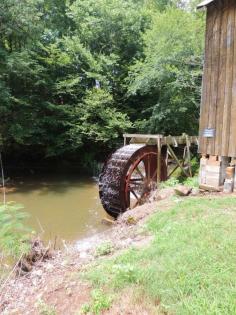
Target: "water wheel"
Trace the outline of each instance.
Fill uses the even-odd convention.
[[[157,188],[157,148],[155,145],[131,144],[119,149],[115,152],[104,166],[99,179],[99,191],[102,204],[107,213],[116,218],[120,213],[124,212],[128,209],[131,209],[148,201],[152,192]],[[164,156],[162,159],[161,172],[161,180],[166,180],[167,176],[167,169]]]

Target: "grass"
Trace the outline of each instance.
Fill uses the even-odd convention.
[[[111,304],[112,298],[103,293],[102,291],[97,289],[98,290],[93,290],[91,293],[91,302],[87,304],[84,304],[81,309],[79,314],[95,314],[95,315],[99,314],[103,311],[110,308]]]
[[[16,260],[23,254],[28,252],[29,248],[29,244],[30,230],[26,228],[24,224],[27,217],[27,214],[22,211],[23,207],[20,205],[13,202],[9,202],[5,204],[0,203],[0,252],[6,257],[12,258]]]
[[[157,314],[178,314],[185,315],[201,314],[208,315],[236,314],[236,201],[235,197],[220,197],[204,198],[200,197],[185,199],[177,204],[168,211],[158,213],[152,216],[146,228],[154,234],[154,240],[148,248],[140,249],[132,248],[116,258],[99,261],[85,272],[85,277],[93,282],[94,287],[116,295],[119,300],[119,292],[134,287],[134,294],[147,297],[153,304]]]

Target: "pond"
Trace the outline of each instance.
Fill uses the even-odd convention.
[[[100,222],[106,215],[100,202],[98,191],[98,184],[94,178],[71,176],[48,176],[47,176],[20,178],[14,181],[14,188],[7,193],[7,201],[12,201],[24,205],[24,209],[30,216],[27,222],[30,228],[39,233],[43,231],[42,238],[47,241],[52,240],[56,237],[60,240],[71,241],[75,241],[92,235],[98,232],[104,231],[108,227]]]

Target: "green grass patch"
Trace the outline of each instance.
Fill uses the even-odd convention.
[[[172,177],[170,178],[166,181],[161,182],[159,187],[161,188],[159,189],[168,188],[173,188],[179,185],[179,184],[184,185],[191,188],[198,188],[199,186],[199,177],[197,176],[193,176],[195,177],[186,177],[181,181],[177,178],[176,177]]]
[[[91,293],[91,302],[89,303],[84,304],[81,309],[79,314],[92,314],[99,315],[101,312],[110,308],[112,300],[113,299],[102,292],[102,291],[97,289],[98,290],[93,290]]]
[[[114,293],[133,285],[141,292],[152,300],[154,306],[156,300],[160,301],[160,305],[156,306],[157,310],[161,307],[169,314],[198,314],[210,315],[217,314],[236,314],[236,203],[236,199],[232,197],[218,197],[216,198],[188,198],[177,204],[168,211],[156,213],[148,223],[148,228],[154,235],[154,240],[148,248],[142,249],[136,249],[132,248],[116,258],[99,261],[86,272],[86,277],[92,281],[95,287],[109,290]]]
[[[26,217],[27,219],[27,214],[23,210],[23,206],[20,205],[13,202],[9,202],[5,205],[1,203],[0,204],[0,252],[4,257],[8,258],[12,258],[16,260],[23,254],[28,252],[29,248],[30,230],[24,225]]]

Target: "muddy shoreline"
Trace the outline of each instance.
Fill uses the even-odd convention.
[[[72,304],[66,301],[72,301],[76,298],[76,309],[88,300],[89,296],[90,288],[89,284],[81,280],[78,273],[89,264],[98,259],[104,259],[96,254],[96,250],[101,244],[108,243],[112,245],[112,251],[106,255],[111,257],[130,247],[138,247],[148,245],[152,238],[144,229],[144,225],[149,215],[157,211],[162,211],[170,207],[171,202],[169,199],[157,202],[149,203],[124,213],[113,225],[109,230],[97,234],[71,244],[64,244],[64,250],[54,251],[52,259],[36,263],[31,271],[23,276],[17,277],[13,276],[11,279],[0,293],[0,311],[2,315],[15,314],[39,314],[37,304],[41,300],[45,300],[52,304],[56,305],[57,314],[73,314],[74,310]],[[69,280],[74,273],[78,274],[75,281]],[[59,296],[64,296],[64,302],[61,303]],[[81,301],[77,301],[83,291]]]

